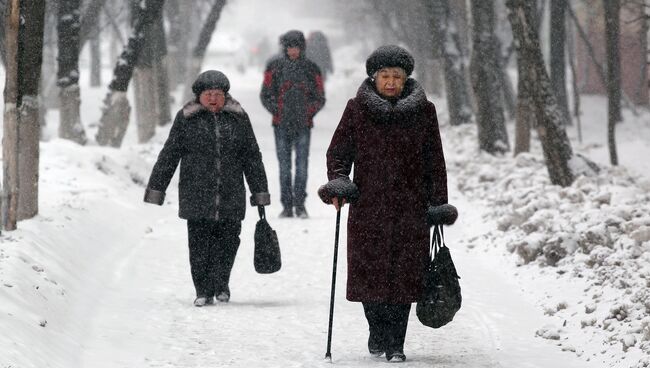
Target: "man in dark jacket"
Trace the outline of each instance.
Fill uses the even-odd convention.
[[[218,301],[226,302],[230,299],[229,278],[240,241],[241,221],[245,215],[245,194],[244,177],[252,194],[250,200],[251,206],[264,206],[270,204],[266,175],[258,145],[248,116],[237,101],[228,94],[229,82],[226,76],[219,71],[212,70],[201,73],[191,87],[196,99],[187,103],[176,116],[168,138],[153,168],[143,201],[160,205],[164,202],[165,192],[180,161],[179,198],[179,217],[187,220],[191,271],[196,293],[195,307],[213,303],[215,295]]]
[[[268,62],[265,72],[260,97],[265,108],[272,113],[277,154],[280,170],[281,202],[284,208],[279,217],[293,217],[295,207],[295,216],[303,218],[308,217],[305,207],[306,189],[311,128],[313,127],[313,117],[323,106],[325,102],[323,83],[318,66],[304,56],[305,40],[302,32],[294,30],[283,34],[280,39],[283,50],[281,57],[274,57]],[[294,147],[296,152],[296,162],[295,179],[292,187],[291,158]]]

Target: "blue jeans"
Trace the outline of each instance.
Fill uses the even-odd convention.
[[[291,134],[281,126],[274,126],[274,131],[276,147],[276,151],[279,163],[281,196],[281,202],[284,208],[291,208],[294,206],[303,206],[307,195],[306,191],[306,187],[308,171],[308,163],[310,143],[311,129],[306,126],[295,134]],[[292,151],[295,147],[295,178],[292,185],[292,165],[291,161],[292,155]]]

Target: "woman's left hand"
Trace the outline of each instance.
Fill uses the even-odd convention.
[[[340,210],[345,204],[346,203],[345,198],[341,198],[341,202],[339,204],[339,198],[337,197],[333,197],[331,201],[337,211],[341,211]]]

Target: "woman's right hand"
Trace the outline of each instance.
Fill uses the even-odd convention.
[[[332,203],[337,211],[341,211],[340,210],[345,204],[346,203],[345,198],[341,198],[339,204],[339,198],[337,197],[333,197],[331,200]]]

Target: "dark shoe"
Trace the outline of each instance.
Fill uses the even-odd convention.
[[[209,305],[214,303],[213,297],[207,297],[201,296],[199,297],[198,297],[194,300],[193,305],[196,307],[202,307],[206,305]]]
[[[304,206],[305,205],[297,205],[299,206],[295,206],[295,213],[296,217],[303,219],[305,219],[309,218],[309,216]]]
[[[289,218],[293,217],[293,212],[292,208],[284,208],[282,212],[280,213],[279,217],[282,218]]]
[[[370,334],[368,341],[368,349],[370,354],[374,357],[379,357],[383,355],[385,351],[385,348],[382,340],[378,337],[373,334]]]
[[[225,303],[229,302],[230,296],[230,292],[228,291],[223,291],[216,295],[216,300],[220,302]]]
[[[403,351],[399,350],[398,351],[388,352],[386,352],[386,358],[388,362],[393,363],[400,363],[405,361],[406,357]]]

